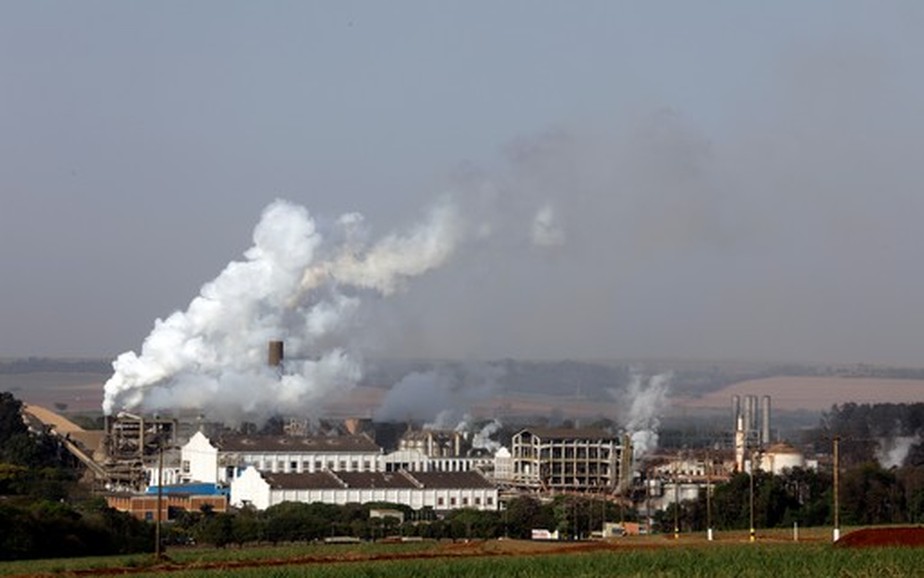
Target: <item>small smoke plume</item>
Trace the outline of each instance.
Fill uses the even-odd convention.
[[[426,422],[425,428],[439,430],[454,429],[471,410],[476,403],[487,399],[497,391],[497,386],[504,373],[503,369],[496,364],[471,364],[447,366],[408,374],[391,388],[374,414],[376,421],[422,420]]]
[[[913,436],[898,436],[890,438],[879,438],[878,445],[875,454],[877,460],[883,468],[901,467],[904,463],[912,447],[922,442],[922,437],[919,433]]]
[[[612,395],[622,401],[627,401],[627,408],[621,419],[624,428],[630,436],[633,447],[633,458],[638,459],[657,448],[659,437],[658,433],[662,413],[665,407],[673,375],[669,373],[654,375],[646,380],[640,373],[633,373],[625,390],[610,390]]]
[[[267,207],[253,233],[253,246],[244,254],[245,260],[231,262],[215,279],[205,284],[185,311],[177,311],[164,320],[158,319],[142,346],[140,355],[132,351],[121,354],[113,363],[114,373],[105,385],[104,412],[108,415],[121,409],[165,410],[202,409],[219,418],[262,417],[281,410],[309,412],[334,391],[352,387],[362,375],[361,356],[351,345],[351,335],[362,300],[369,295],[389,296],[402,288],[407,281],[445,263],[462,237],[460,223],[455,207],[447,201],[435,206],[423,222],[404,234],[391,234],[370,245],[363,243],[362,216],[353,212],[340,218],[326,237],[305,208],[279,199]],[[280,368],[269,368],[266,363],[267,342],[274,339],[284,339],[289,357]]]
[[[493,454],[500,449],[501,445],[498,441],[491,438],[501,430],[502,423],[495,419],[486,424],[478,431],[473,434],[472,439],[472,447],[476,449],[483,449]]]

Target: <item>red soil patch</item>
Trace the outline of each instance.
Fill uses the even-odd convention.
[[[900,528],[868,528],[855,531],[845,535],[835,543],[835,547],[846,547],[850,548],[869,547],[898,546],[920,547],[924,546],[924,527],[902,527]]]

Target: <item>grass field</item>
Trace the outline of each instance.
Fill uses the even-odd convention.
[[[457,578],[481,576],[554,577],[630,576],[659,577],[737,577],[760,576],[795,577],[846,576],[853,577],[920,576],[924,567],[924,550],[917,548],[846,549],[833,547],[829,540],[830,529],[804,532],[805,538],[795,543],[785,531],[763,535],[753,544],[742,533],[728,534],[711,543],[702,537],[687,535],[676,541],[664,536],[629,538],[607,543],[540,543],[509,540],[465,543],[362,544],[358,545],[298,545],[221,550],[198,548],[169,550],[169,560],[155,564],[152,556],[141,556],[30,561],[0,564],[1,575],[89,576],[128,575],[140,577],[168,575],[179,578],[231,576],[241,578],[264,576],[289,577],[303,576],[334,577],[359,576],[376,577],[419,576]]]

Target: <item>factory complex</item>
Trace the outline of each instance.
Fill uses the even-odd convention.
[[[432,425],[378,423],[369,418],[311,422],[300,416],[280,416],[281,430],[270,432],[252,427],[231,427],[196,416],[186,419],[121,412],[106,419],[105,432],[89,432],[42,408],[27,408],[27,414],[40,426],[57,435],[71,453],[84,463],[96,489],[105,495],[110,506],[129,512],[142,519],[169,519],[181,510],[248,508],[262,510],[286,502],[345,504],[395,504],[436,515],[458,509],[502,510],[509,499],[528,494],[546,500],[562,494],[592,496],[635,508],[645,519],[679,501],[694,499],[737,472],[750,472],[754,468],[776,474],[791,468],[816,466],[793,447],[772,439],[770,396],[733,397],[731,442],[706,449],[656,450],[638,456],[630,432],[615,432],[598,427],[555,427],[524,425],[503,430],[496,420],[476,427],[438,428]],[[270,364],[282,363],[282,345],[272,341],[269,352]]]

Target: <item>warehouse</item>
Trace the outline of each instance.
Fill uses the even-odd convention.
[[[231,482],[231,504],[238,507],[250,505],[260,510],[285,502],[321,503],[334,504],[384,502],[405,505],[415,509],[428,508],[438,511],[471,508],[482,510],[498,510],[498,489],[478,472],[339,472],[327,471],[307,473],[267,473],[250,466],[237,478]]]

